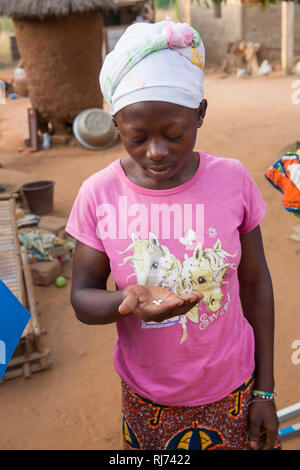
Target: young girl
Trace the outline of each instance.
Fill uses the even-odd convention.
[[[103,94],[112,107],[114,121],[129,157],[114,162],[84,181],[74,204],[66,229],[77,241],[74,259],[71,301],[78,319],[88,325],[116,323],[118,336],[114,349],[114,365],[121,379],[124,449],[267,449],[280,448],[277,438],[278,422],[274,400],[273,347],[273,298],[272,285],[264,254],[259,224],[265,214],[265,205],[257,187],[248,172],[238,160],[219,157],[194,149],[197,133],[205,117],[207,102],[203,97],[204,46],[199,34],[189,25],[166,21],[153,24],[138,23],[129,27],[104,62],[100,75],[100,83]],[[106,291],[106,283],[111,271],[116,283],[117,291]]]

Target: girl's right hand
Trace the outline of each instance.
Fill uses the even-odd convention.
[[[118,309],[120,314],[125,316],[131,313],[135,314],[144,321],[147,322],[153,321],[160,322],[178,315],[182,315],[186,313],[202,300],[203,296],[200,292],[193,292],[181,297],[167,289],[155,286],[145,285],[132,285],[125,288],[123,292],[123,300]],[[157,301],[162,300],[160,304],[153,303],[153,301]]]

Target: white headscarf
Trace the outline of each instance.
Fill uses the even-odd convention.
[[[113,51],[106,56],[99,77],[101,90],[105,99],[111,106],[113,115],[129,104],[144,101],[165,101],[196,109],[202,100],[204,95],[203,84],[203,70],[205,58],[204,46],[199,34],[196,30],[184,23],[177,23],[167,20],[156,23],[137,23],[129,26],[119,40]]]

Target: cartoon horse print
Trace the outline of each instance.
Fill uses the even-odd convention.
[[[216,312],[221,306],[223,298],[221,287],[227,272],[228,267],[235,269],[236,265],[223,262],[226,257],[233,257],[237,254],[230,254],[222,249],[220,240],[218,239],[213,248],[208,248],[203,251],[200,242],[196,247],[193,254],[189,259],[186,254],[181,275],[181,286],[177,292],[182,295],[189,292],[200,291],[204,296],[202,300],[205,302],[206,307],[209,312]],[[198,315],[199,305],[198,304],[186,314],[187,318],[196,323],[199,321]],[[184,340],[186,337],[186,331],[184,331]]]
[[[181,262],[175,258],[170,252],[166,246],[160,244],[156,236],[150,232],[149,235],[149,240],[141,240],[133,234],[132,237],[132,243],[121,254],[133,249],[133,255],[126,257],[120,265],[123,266],[129,259],[135,273],[128,277],[136,276],[137,284],[144,285],[152,285],[166,288],[176,292],[177,280],[180,275],[182,268]]]
[[[126,262],[130,260],[134,273],[127,277],[136,276],[137,285],[152,285],[162,287],[170,290],[176,293],[178,280],[182,269],[180,261],[172,255],[166,246],[160,244],[156,236],[150,232],[149,235],[149,240],[140,240],[134,233],[132,236],[132,242],[127,249],[119,253],[122,254],[133,248],[133,255],[124,258],[120,266],[123,266]],[[155,325],[159,327],[171,326],[181,320],[180,316],[175,316],[170,319],[166,320],[159,323],[155,322],[148,322],[147,326]]]
[[[208,248],[203,251],[200,242],[196,247],[191,258],[186,255],[183,265],[169,250],[166,246],[160,244],[156,236],[150,232],[149,235],[149,240],[140,240],[134,233],[132,236],[132,243],[123,251],[118,253],[123,254],[133,249],[133,254],[124,258],[120,266],[122,266],[130,260],[134,273],[127,277],[136,276],[137,284],[144,285],[153,285],[166,288],[180,296],[195,291],[200,291],[204,296],[203,300],[209,312],[215,312],[221,307],[223,296],[221,287],[227,272],[228,267],[235,268],[234,264],[223,262],[227,256],[233,257],[237,254],[231,255],[222,249],[220,240],[217,240],[213,248]],[[183,329],[183,333],[181,343],[187,339],[187,319],[195,323],[199,322],[199,303],[184,315],[174,317],[172,324],[179,321]],[[164,321],[159,324],[163,327]]]

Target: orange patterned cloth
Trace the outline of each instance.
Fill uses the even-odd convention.
[[[271,167],[266,171],[265,176],[270,183],[277,189],[283,193],[282,205],[287,210],[299,216],[300,216],[300,149],[293,152],[289,152],[282,157]]]
[[[123,422],[122,426],[125,449],[138,450],[177,450],[181,449],[190,450],[249,450],[248,415],[249,406],[252,399],[252,393],[254,382],[253,374],[245,383],[222,400],[208,404],[194,407],[170,406],[160,405],[138,395],[126,383],[122,381],[122,402]],[[280,443],[277,439],[273,450],[280,450]]]

